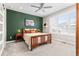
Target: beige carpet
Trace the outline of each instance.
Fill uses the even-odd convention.
[[[34,51],[29,51],[26,44],[24,42],[12,43],[8,43],[6,44],[6,48],[5,48],[3,53],[2,56],[75,56],[75,46],[62,43],[57,41],[53,41],[52,44],[47,44],[39,46],[36,48],[32,50]]]

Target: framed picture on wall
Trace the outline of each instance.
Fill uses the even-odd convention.
[[[25,26],[34,26],[34,20],[25,19],[24,24],[25,22]]]

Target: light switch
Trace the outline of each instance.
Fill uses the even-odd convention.
[[[12,36],[10,36],[10,39],[12,39]]]

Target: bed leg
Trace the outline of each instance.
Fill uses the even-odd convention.
[[[30,51],[32,51],[32,46],[31,49]]]
[[[51,45],[51,39],[52,41],[51,35],[48,35],[49,42]]]
[[[31,47],[30,51],[32,51],[32,37],[31,40]]]
[[[29,50],[32,51],[32,50],[33,49]]]
[[[50,45],[51,43],[51,38],[49,41]]]

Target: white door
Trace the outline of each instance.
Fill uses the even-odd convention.
[[[3,6],[3,4],[0,4],[0,55],[1,55],[4,49],[5,43],[6,39],[5,41],[6,37],[6,13],[5,15],[6,11],[6,10]]]

